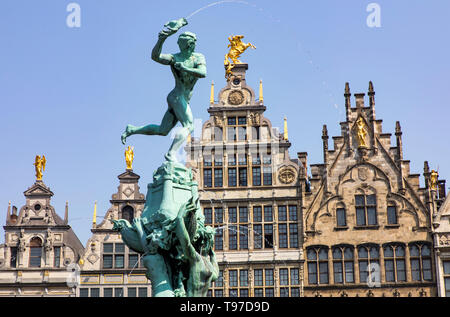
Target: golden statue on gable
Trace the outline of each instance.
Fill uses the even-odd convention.
[[[38,155],[36,155],[35,159],[35,163],[33,165],[35,166],[36,176],[36,180],[38,181],[42,181],[43,171],[45,171],[46,159],[44,155],[43,154],[42,158]]]
[[[360,117],[357,122],[357,127],[358,131],[357,132],[359,147],[367,147],[366,140],[367,130],[366,132],[365,126],[366,126],[364,121],[362,117]]]
[[[438,181],[439,175],[437,171],[433,170],[431,171],[430,180],[431,190],[437,190],[438,185]]]
[[[241,41],[245,37],[242,35],[237,35],[228,37],[229,43],[228,48],[230,48],[229,52],[225,56],[225,60],[224,64],[226,67],[226,73],[225,78],[229,78],[231,74],[231,70],[232,70],[235,64],[243,64],[239,59],[240,55],[242,54],[250,47],[253,49],[257,49],[253,44],[249,43],[246,44]],[[231,58],[232,63],[229,62]]]
[[[129,145],[125,152],[125,161],[126,159],[127,170],[132,170],[132,165],[134,158],[134,147],[131,147]]]

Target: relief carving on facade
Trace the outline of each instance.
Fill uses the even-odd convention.
[[[244,94],[239,90],[235,90],[231,92],[228,97],[228,103],[232,105],[241,105],[244,101]]]
[[[296,172],[291,168],[285,167],[287,168],[282,168],[278,173],[278,178],[282,184],[290,184],[294,182],[296,178]]]
[[[256,113],[250,113],[250,122],[252,125],[259,126],[261,122],[261,117],[259,113],[255,112]]]

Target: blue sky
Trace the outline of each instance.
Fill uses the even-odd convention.
[[[111,195],[117,191],[118,177],[125,169],[124,149],[119,137],[127,123],[142,124],[159,122],[167,107],[165,100],[174,83],[169,69],[150,60],[150,52],[164,23],[172,19],[184,17],[214,2],[205,0],[178,1],[128,0],[78,0],[81,10],[81,28],[68,28],[66,24],[66,6],[73,1],[57,0],[1,0],[0,5],[0,123],[4,131],[0,151],[0,224],[4,225],[8,201],[20,208],[25,202],[23,192],[35,182],[33,162],[36,154],[45,154],[48,160],[44,180],[54,193],[52,204],[60,215],[64,214],[65,201],[69,201],[69,222],[84,244],[89,239],[94,201],[98,200],[98,214],[103,215],[110,206]],[[295,158],[297,152],[308,152],[310,164],[322,162],[322,125],[327,123],[330,136],[340,135],[339,123],[345,119],[343,94],[345,82],[349,81],[352,93],[367,92],[369,80],[373,81],[376,93],[376,113],[378,119],[383,119],[383,132],[394,133],[395,121],[400,120],[403,130],[404,158],[410,160],[412,173],[422,173],[425,159],[445,178],[450,178],[450,149],[448,140],[450,52],[448,13],[450,9],[449,0],[376,0],[381,8],[381,28],[369,28],[366,23],[368,4],[376,1],[346,0],[289,1],[248,0],[223,3],[208,7],[193,16],[185,29],[197,33],[197,51],[207,56],[208,76],[198,82],[191,103],[194,117],[205,121],[208,117],[210,81],[215,81],[217,91],[225,85],[223,62],[229,34],[242,34],[258,48],[244,54],[242,61],[249,63],[247,83],[257,89],[259,80],[263,78],[266,115],[275,126],[282,127],[284,115],[288,118],[291,156]],[[143,192],[171,142],[170,138],[135,136],[128,142],[135,147],[134,171],[141,176],[140,187]],[[164,52],[177,52],[176,37],[168,39]],[[4,233],[0,228],[1,242]]]

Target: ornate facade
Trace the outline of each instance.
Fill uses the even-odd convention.
[[[345,92],[346,121],[341,123],[341,136],[333,137],[334,148],[329,150],[327,126],[323,126],[323,164],[311,165],[310,190],[302,190],[301,195],[304,206],[305,240],[305,296],[385,296],[389,297],[412,296],[436,296],[436,285],[431,228],[433,216],[433,201],[430,195],[430,174],[426,166],[424,173],[426,187],[420,188],[419,175],[410,173],[410,162],[403,158],[402,130],[398,121],[395,128],[395,145],[391,144],[391,134],[382,132],[382,121],[375,117],[375,93],[370,82],[368,95],[369,105],[364,105],[365,93],[355,94],[356,106],[352,108],[350,89],[347,83]]]
[[[214,284],[209,294],[217,297],[276,296],[301,296],[302,292],[303,261],[302,238],[302,217],[298,179],[304,172],[303,166],[299,166],[298,160],[289,158],[290,142],[273,127],[269,119],[264,116],[264,107],[261,82],[259,100],[257,100],[254,91],[246,82],[247,64],[236,64],[227,80],[227,84],[219,93],[219,99],[216,104],[213,89],[209,109],[210,119],[203,124],[201,138],[192,138],[186,148],[187,154],[187,166],[192,168],[199,186],[200,202],[205,215],[205,223],[216,228],[215,249],[221,276]]]
[[[70,267],[75,265],[83,254],[83,246],[68,224],[68,206],[66,202],[65,216],[63,220],[57,213],[55,209],[51,204],[51,198],[54,194],[41,180],[37,180],[34,185],[24,192],[26,203],[18,212],[15,206],[8,205],[5,229],[5,243],[0,246],[0,296],[41,296],[45,297],[60,296],[64,297],[76,295],[76,284],[72,284]]]
[[[124,244],[119,233],[112,230],[113,226],[109,219],[126,219],[131,223],[135,217],[139,217],[145,205],[145,195],[140,193],[138,184],[139,176],[130,168],[118,177],[119,181],[118,192],[112,195],[111,206],[106,213],[101,223],[97,224],[97,216],[95,212],[91,231],[92,235],[86,245],[85,251],[80,263],[81,272],[80,277],[80,282],[77,295],[81,297],[151,297],[151,287],[145,274],[146,270],[143,266],[139,254],[132,251]],[[127,165],[131,168],[131,164],[127,161]]]

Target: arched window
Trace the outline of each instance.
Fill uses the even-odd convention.
[[[358,254],[360,283],[366,283],[368,279],[369,275],[369,268],[371,273],[379,274],[379,247],[375,245],[366,245],[358,247]],[[372,276],[372,280],[374,278],[379,282],[379,276]]]
[[[354,283],[354,252],[353,247],[347,246],[338,246],[334,247],[332,252],[333,258],[334,282],[336,284],[350,283]]]
[[[128,220],[131,224],[134,218],[134,208],[128,205],[122,209],[122,219],[125,219]]]
[[[413,243],[409,245],[410,251],[410,257],[411,265],[412,281],[432,281],[431,260],[431,251],[430,247],[428,243]]]
[[[355,195],[356,219],[357,226],[373,226],[378,224],[377,220],[376,203],[376,195]]]
[[[317,284],[329,284],[328,253],[328,247],[312,247],[307,249],[308,273],[308,280],[310,285]]]
[[[29,267],[41,267],[42,249],[42,241],[39,237],[35,237],[30,240],[30,250],[29,263]]]
[[[402,282],[406,281],[405,253],[405,249],[404,245],[388,244],[390,245],[385,245],[383,249],[384,253],[385,270],[386,282]]]

